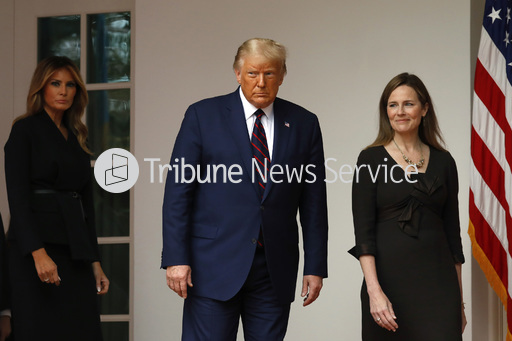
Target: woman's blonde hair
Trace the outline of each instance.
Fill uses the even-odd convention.
[[[27,98],[27,104],[26,113],[16,118],[14,122],[19,120],[40,113],[44,110],[44,88],[54,73],[61,69],[67,70],[73,78],[76,85],[76,93],[71,106],[64,114],[70,129],[75,134],[82,149],[91,155],[91,153],[87,146],[87,139],[88,131],[86,125],[82,122],[82,118],[85,112],[85,108],[88,103],[88,95],[83,81],[78,68],[69,58],[61,56],[52,56],[43,60],[37,65],[32,78]]]

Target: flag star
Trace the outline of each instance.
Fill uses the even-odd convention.
[[[507,24],[508,24],[511,18],[511,14],[510,11],[511,13],[511,8],[507,8],[507,14],[506,18],[507,20]]]
[[[496,11],[493,6],[492,9],[492,13],[487,16],[492,18],[492,22],[493,24],[496,19],[500,19],[501,21],[501,16],[500,18],[499,14],[501,11],[501,9],[500,9]]]
[[[509,33],[507,32],[505,32],[506,36],[504,40],[503,39],[504,43],[505,41],[506,47],[508,47],[508,45],[510,42]]]

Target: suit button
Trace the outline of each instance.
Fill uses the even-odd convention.
[[[259,207],[261,208],[260,209],[263,211],[265,209],[263,205]]]
[[[250,241],[254,244],[258,243],[257,242],[257,239],[255,238],[254,238]]]

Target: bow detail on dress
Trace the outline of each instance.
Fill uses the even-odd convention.
[[[433,177],[424,176],[420,176],[415,179],[417,180],[413,185],[413,190],[410,195],[411,196],[404,201],[405,205],[398,219],[398,224],[401,230],[408,235],[415,238],[418,236],[421,217],[421,211],[416,212],[416,209],[421,206],[426,206],[434,212],[439,215],[431,198],[433,194],[442,184],[437,176],[432,178]]]

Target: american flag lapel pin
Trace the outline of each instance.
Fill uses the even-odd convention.
[[[290,124],[289,123],[285,121],[284,126],[285,124],[285,127],[289,128],[290,126]]]

